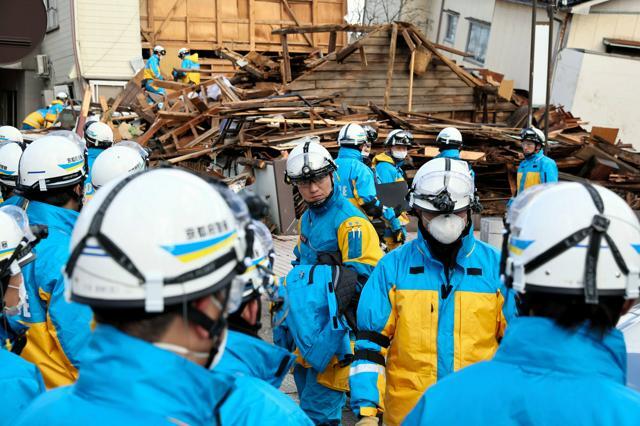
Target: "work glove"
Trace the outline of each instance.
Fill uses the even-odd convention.
[[[404,243],[406,240],[406,233],[405,229],[401,228],[400,229],[394,232],[393,237],[394,241],[398,243]]]
[[[377,417],[369,416],[364,416],[360,418],[360,419],[356,424],[355,426],[377,426],[379,425],[379,421]]]

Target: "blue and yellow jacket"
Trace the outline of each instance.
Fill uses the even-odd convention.
[[[298,223],[299,238],[294,250],[295,259],[292,265],[314,265],[319,264],[318,256],[327,253],[337,255],[339,261],[345,266],[354,270],[361,276],[368,277],[382,255],[379,243],[379,239],[374,228],[365,215],[338,192],[334,190],[330,198],[321,207],[312,207],[306,210]]]
[[[160,57],[156,54],[152,54],[150,58],[148,59],[144,69],[143,78],[144,80],[149,79],[153,79],[164,80],[160,70]]]
[[[215,372],[222,372],[236,376],[245,376],[254,377],[270,384],[277,389],[292,366],[295,360],[295,356],[287,350],[264,341],[258,338],[236,331],[228,330],[226,346],[222,358],[215,368]]]
[[[384,152],[375,156],[372,162],[372,166],[374,171],[376,184],[384,184],[402,181],[406,180],[402,169],[403,161],[397,162],[390,156]]]
[[[472,228],[463,239],[453,270],[447,275],[441,262],[433,257],[423,236],[419,233],[418,238],[389,253],[381,260],[364,287],[358,307],[358,331],[350,378],[352,408],[358,415],[373,416],[384,410],[384,424],[399,425],[428,387],[451,373],[471,364],[491,358],[495,352],[508,322],[516,313],[514,295],[506,289],[499,277],[499,253],[491,246],[475,239]]]
[[[186,84],[191,84],[191,83],[196,85],[200,84],[200,73],[194,72],[187,73],[174,71],[174,76],[179,78],[179,81]],[[198,62],[198,54],[194,53],[184,58],[181,63],[181,68],[186,69],[200,69],[200,66]]]
[[[56,99],[52,102],[47,111],[45,115],[45,126],[50,127],[56,122],[60,113],[65,107],[62,101]]]
[[[23,125],[29,126],[35,129],[39,129],[45,126],[45,118],[49,108],[42,108],[28,114],[23,121]]]
[[[98,155],[102,153],[105,149],[94,147],[89,147],[88,152],[87,159],[89,171],[85,180],[84,189],[85,203],[92,199],[95,193],[95,189],[92,184],[91,175],[93,164]]]
[[[381,204],[377,198],[373,171],[364,164],[361,153],[356,149],[343,147],[339,149],[338,157],[335,161],[338,167],[335,173],[335,190],[345,197],[356,207],[361,207],[365,204],[374,203]]]
[[[0,417],[0,426],[12,425],[20,413],[39,395],[46,391],[42,378],[36,366],[24,360],[18,356],[6,350],[0,349],[0,386],[3,396],[0,405],[2,408],[2,414]]]
[[[290,352],[251,336],[242,333],[228,330],[227,343],[221,361],[214,367],[214,373],[224,373],[235,377],[233,390],[220,409],[220,417],[222,425],[312,425],[311,421],[296,403],[278,389],[293,363],[295,358]]]
[[[523,160],[518,167],[517,176],[517,182],[518,194],[528,188],[539,184],[557,182],[558,180],[558,169],[554,160],[544,155],[542,150]]]
[[[21,354],[23,358],[35,364],[40,369],[47,389],[72,383],[78,378],[79,354],[86,345],[91,332],[92,312],[89,307],[66,301],[64,294],[65,283],[62,274],[62,269],[68,259],[71,234],[78,216],[77,212],[35,201],[28,201],[26,210],[30,223],[48,225],[49,236],[39,242],[34,249],[36,256],[35,260],[24,267],[23,272],[27,295],[27,300],[20,314],[12,318],[11,326],[17,333],[21,333],[20,326],[26,328],[27,343]],[[26,201],[20,197],[12,197],[5,203],[20,205]]]
[[[61,425],[165,425],[187,424],[192,425],[219,425],[219,405],[230,394],[234,382],[232,377],[207,371],[205,368],[171,352],[156,347],[144,341],[127,335],[110,326],[98,324],[83,355],[84,362],[79,379],[75,384],[50,391],[38,398],[26,411],[17,424],[26,425],[40,424],[44,418],[50,426]]]
[[[493,360],[476,364],[443,380],[428,390],[403,424],[411,426],[427,424],[456,425],[485,424],[489,422],[493,425],[588,425],[636,426],[640,417],[640,394],[625,386],[626,366],[625,342],[620,331],[613,329],[602,339],[584,326],[574,331],[563,329],[549,319],[537,317],[521,317],[511,323]]]

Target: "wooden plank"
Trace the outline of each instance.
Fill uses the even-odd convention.
[[[337,36],[337,32],[335,31],[331,31],[333,32],[330,32],[328,49],[328,53],[331,53],[335,51],[336,49]]]
[[[474,55],[471,53],[465,52],[448,46],[435,43],[433,44],[437,49],[446,51],[450,53],[464,57],[471,57]]]
[[[288,45],[287,34],[280,34],[281,40],[283,63],[283,74],[282,72],[283,83],[286,84],[292,80],[291,73],[291,68],[289,52]]]
[[[160,80],[154,79],[153,81],[153,85],[157,87],[173,90],[177,90],[179,91],[191,87],[188,85],[183,83],[170,81],[166,80]]]
[[[81,106],[80,114],[76,128],[76,133],[81,137],[83,137],[84,125],[86,121],[89,110],[91,103],[91,95],[92,95],[90,86],[87,85],[84,92],[83,99]]]
[[[338,31],[357,32],[364,33],[376,31],[382,28],[388,28],[388,25],[375,26],[342,24],[343,25],[329,24],[323,25],[312,25],[290,26],[274,30],[270,33],[275,35],[280,34],[292,34],[315,33]]]
[[[294,12],[291,8],[288,2],[288,0],[281,0],[282,4],[289,15],[294,21],[296,25],[301,26],[300,22]],[[302,33],[303,36],[307,42],[311,47],[315,47],[312,40],[307,33]]]
[[[498,96],[503,99],[508,100],[510,101],[512,97],[514,89],[514,80],[502,80],[498,89]]]
[[[184,146],[184,148],[189,148],[194,146],[212,137],[215,133],[219,131],[219,129],[217,128],[211,128],[196,138],[195,138]]]
[[[384,99],[384,108],[388,107],[390,93],[391,91],[393,76],[393,71],[395,60],[398,30],[398,26],[396,23],[392,23],[392,29],[391,38],[389,50],[389,61],[387,71],[385,92]]]
[[[591,136],[592,140],[600,139],[610,144],[615,145],[619,131],[619,128],[613,128],[593,126],[591,130]]]
[[[105,115],[109,108],[105,97],[103,96],[99,96],[99,102],[102,110],[102,114]]]
[[[225,0],[215,0],[216,12],[216,40],[219,47],[223,46],[222,27],[222,2]]]
[[[409,86],[408,105],[407,110],[410,111],[412,110],[413,92],[414,71],[415,63],[415,58],[416,52],[414,48],[411,53],[411,55],[409,73],[410,82],[409,80]]]
[[[255,21],[255,10],[256,12],[255,0],[248,0],[249,24],[249,37],[250,51],[254,51],[256,47]]]
[[[194,112],[189,112],[169,111],[159,111],[157,115],[161,118],[169,120],[175,120],[184,121],[198,116],[198,113]]]
[[[401,33],[406,44],[410,51],[413,52],[416,48],[416,46],[408,32],[406,28],[404,29],[403,29]]]
[[[155,121],[152,125],[143,135],[139,136],[136,140],[141,146],[146,146],[149,140],[154,136],[157,131],[165,125],[166,120],[160,119]]]
[[[460,153],[460,159],[466,161],[477,161],[485,157],[486,157],[486,153],[482,152],[471,151],[461,150]],[[439,148],[430,146],[424,148],[423,156],[424,155],[429,158],[435,157],[440,153]]]
[[[362,45],[359,49],[360,58],[361,62],[362,68],[367,68],[368,66],[367,58],[365,50],[363,46]]]

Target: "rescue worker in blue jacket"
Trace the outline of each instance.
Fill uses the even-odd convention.
[[[153,85],[153,80],[165,80],[160,69],[160,61],[162,56],[166,55],[166,51],[162,46],[158,45],[153,48],[152,56],[147,61],[144,71],[143,78],[143,86],[148,92],[160,95],[165,95],[166,93],[165,89],[157,87]]]
[[[409,148],[413,145],[413,136],[410,132],[399,129],[395,129],[389,133],[385,141],[385,152],[379,154],[375,156],[372,164],[376,180],[376,184],[381,185],[405,181],[405,174],[402,168],[407,157]],[[384,233],[384,238],[386,246],[391,250],[403,244],[393,239],[393,232],[388,226]],[[402,227],[403,234],[406,236],[406,225],[410,222],[406,212],[402,212],[398,217]],[[397,206],[393,206],[395,210]]]
[[[595,185],[576,183],[537,186],[517,197],[509,212],[503,255],[505,281],[518,295],[521,315],[509,327],[494,358],[490,361],[476,364],[448,377],[429,389],[406,420],[405,425],[441,424],[452,425],[488,424],[503,425],[607,425],[628,426],[637,425],[640,414],[640,393],[625,386],[626,354],[623,336],[615,327],[621,315],[633,305],[640,289],[640,222],[625,201],[609,190]]]
[[[447,127],[440,131],[436,138],[436,144],[438,145],[439,153],[435,158],[447,158],[464,161],[466,160],[461,160],[460,154],[463,144],[462,134],[456,127]],[[469,167],[472,177],[475,181],[475,173],[469,164]]]
[[[224,352],[227,312],[235,310],[242,301],[242,289],[234,278],[245,270],[251,255],[247,249],[251,231],[242,217],[237,197],[222,184],[204,179],[186,170],[164,168],[145,171],[106,184],[80,214],[71,242],[71,255],[65,269],[72,300],[89,306],[94,310],[97,326],[85,351],[79,379],[74,385],[53,390],[41,396],[27,410],[17,424],[32,425],[46,418],[49,425],[178,424],[200,425],[235,424],[225,420],[225,416],[245,410],[245,401],[250,397],[255,415],[265,413],[263,420],[269,424],[293,424],[304,415],[292,404],[286,407],[273,396],[274,389],[268,385],[259,386],[214,370]],[[133,239],[131,235],[142,235],[146,238]]]
[[[474,239],[470,211],[475,208],[474,185],[466,162],[446,158],[432,159],[420,168],[415,177],[410,192],[410,205],[418,216],[418,238],[389,253],[380,261],[363,289],[357,311],[357,330],[354,361],[351,365],[350,381],[352,409],[362,418],[357,425],[378,425],[378,415],[384,414],[384,424],[398,426],[430,385],[467,365],[492,358],[508,323],[515,314],[515,301],[499,278],[499,253],[489,245]]]
[[[370,151],[367,132],[359,124],[351,123],[344,126],[340,131],[338,137],[338,142],[340,146],[338,157],[335,161],[337,168],[335,180],[336,189],[354,205],[359,208],[367,215],[375,219],[379,218],[384,220],[386,224],[392,231],[392,239],[398,243],[402,243],[406,237],[400,221],[396,216],[394,209],[383,205],[377,196],[373,171],[363,163],[363,156],[368,156]]]
[[[178,56],[181,60],[181,64],[180,68],[185,69],[190,69],[199,70],[200,66],[198,62],[198,53],[191,54],[188,48],[181,48],[178,52]],[[196,85],[200,84],[200,72],[186,72],[173,70],[172,75],[175,81],[179,81],[186,84],[192,84]]]
[[[517,173],[517,193],[519,194],[526,189],[539,184],[558,182],[558,169],[555,161],[544,154],[543,147],[545,143],[544,133],[535,127],[523,129],[520,135],[522,147],[525,159],[520,163]]]
[[[44,381],[36,366],[22,359],[16,354],[20,349],[12,338],[14,334],[10,328],[7,318],[18,313],[25,302],[24,280],[20,269],[34,258],[31,249],[37,239],[30,226],[25,212],[16,206],[2,206],[0,210],[0,272],[2,312],[0,313],[2,344],[0,351],[0,385],[4,394],[1,402],[2,414],[0,418],[0,425],[10,425],[15,419],[31,402],[37,396],[45,391]]]
[[[95,120],[88,125],[84,133],[84,139],[88,149],[88,153],[87,157],[88,161],[88,168],[89,172],[85,180],[84,193],[86,203],[92,198],[95,193],[95,189],[92,184],[91,177],[91,171],[96,158],[103,152],[110,147],[113,146],[114,138],[113,131],[109,125]]]
[[[253,253],[251,262],[244,274],[237,276],[237,285],[243,289],[241,305],[235,312],[229,313],[227,339],[224,354],[214,371],[226,373],[235,377],[236,390],[222,407],[222,424],[267,424],[274,414],[273,424],[283,424],[282,414],[284,413],[287,420],[284,424],[311,425],[311,421],[291,399],[278,390],[286,375],[294,364],[295,356],[287,350],[264,341],[258,335],[261,325],[261,295],[272,293],[274,288],[274,277],[272,269],[275,256],[270,231],[262,222],[253,219],[250,225],[253,231]],[[272,398],[272,404],[265,406],[260,394],[256,397],[255,388],[260,388]],[[238,410],[238,405],[244,409]]]
[[[61,91],[56,94],[56,98],[49,106],[45,115],[45,120],[44,127],[51,127],[56,122],[61,111],[67,106],[68,102],[68,95],[64,92]]]
[[[50,134],[33,142],[26,147],[20,161],[17,188],[21,195],[12,197],[4,203],[16,205],[25,208],[31,224],[48,226],[49,237],[35,246],[36,259],[23,269],[27,299],[21,312],[11,324],[17,333],[26,332],[27,342],[20,356],[35,364],[40,370],[47,388],[71,384],[76,380],[80,361],[79,355],[89,338],[92,313],[87,307],[66,301],[64,281],[61,270],[69,255],[69,241],[83,200],[83,185],[86,173],[84,148],[79,137],[74,141],[62,136]]]
[[[377,234],[365,215],[334,188],[334,175],[336,165],[328,151],[316,141],[307,138],[299,143],[288,156],[286,168],[286,181],[296,186],[308,208],[299,221],[299,239],[294,251],[294,265],[335,265],[356,273],[358,296],[362,286],[382,255]],[[348,367],[337,365],[337,359],[323,372],[314,369],[300,356],[294,369],[294,374],[302,408],[316,424],[339,424],[347,386]],[[353,302],[357,307],[357,299]]]

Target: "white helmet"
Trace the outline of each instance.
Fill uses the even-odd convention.
[[[15,187],[18,179],[19,162],[23,152],[23,147],[21,143],[10,141],[0,141],[0,183],[10,187]]]
[[[166,51],[164,47],[160,45],[156,45],[153,49],[153,52],[163,56],[166,55]]]
[[[541,130],[533,126],[531,127],[521,129],[520,138],[523,141],[527,140],[532,141],[539,144],[545,144],[545,138],[544,134]]]
[[[68,99],[68,94],[65,92],[63,91],[59,91],[61,92],[56,93],[56,99],[60,100],[65,101]]]
[[[37,139],[26,147],[20,161],[17,187],[23,191],[46,191],[50,189],[66,187],[82,183],[86,177],[85,154],[82,146],[72,140],[60,135],[53,135],[58,131],[51,134]]]
[[[187,48],[183,48],[185,47],[178,49],[178,54],[179,58],[183,58],[185,56],[189,54],[190,50]]]
[[[475,191],[474,182],[467,163],[463,161],[455,160],[448,158],[436,158],[424,164],[415,175],[409,194],[409,204],[412,208],[437,213],[452,213],[475,207],[476,201],[474,195]]]
[[[275,276],[272,270],[275,259],[275,254],[272,237],[268,228],[261,221],[253,220],[250,225],[253,232],[252,255],[251,262],[244,273],[236,277],[237,284],[243,288],[242,301],[246,302],[267,291],[272,293],[275,282]]]
[[[113,145],[114,137],[113,131],[110,126],[102,122],[97,121],[91,123],[87,128],[84,134],[84,138],[89,146],[105,148]]]
[[[457,128],[453,127],[447,127],[439,132],[436,139],[436,143],[440,145],[444,145],[448,147],[457,148],[462,147],[462,136],[460,132]]]
[[[507,283],[520,293],[540,291],[544,292],[579,295],[584,294],[586,303],[598,304],[598,295],[617,295],[633,298],[638,298],[640,283],[640,224],[635,214],[624,200],[608,189],[596,185],[569,182],[534,186],[518,196],[509,210],[502,264]]]
[[[81,212],[71,238],[71,255],[64,271],[72,300],[95,307],[112,308],[143,308],[147,312],[163,312],[166,305],[175,305],[229,288],[236,274],[244,272],[245,266],[247,228],[239,222],[229,199],[237,200],[237,196],[222,184],[207,181],[186,170],[174,168],[159,168],[113,180],[103,187]],[[231,288],[227,309],[232,310],[241,303],[242,288]],[[140,234],[143,238],[131,238]]]
[[[136,173],[146,169],[146,158],[142,156],[139,150],[133,149],[129,146],[120,143],[105,150],[97,156],[93,164],[91,172],[91,179],[93,187],[97,189],[103,186],[108,182],[118,177]]]
[[[0,278],[3,278],[10,274],[12,275],[20,270],[15,266],[22,266],[36,258],[31,249],[37,240],[30,227],[28,218],[24,210],[14,205],[7,205],[0,207]]]
[[[299,182],[322,177],[332,173],[338,169],[329,152],[319,143],[317,138],[314,139],[306,137],[298,141],[298,145],[291,151],[287,159],[285,175],[285,181],[290,184],[295,184]]]
[[[412,133],[408,131],[401,129],[395,129],[390,132],[387,137],[384,143],[385,147],[398,146],[412,146],[413,144],[414,138]]]
[[[3,141],[23,142],[23,136],[21,132],[16,128],[12,126],[0,126],[0,142]]]
[[[339,133],[337,140],[340,146],[359,146],[368,143],[368,138],[367,133],[361,125],[353,123],[350,123],[342,127]]]

